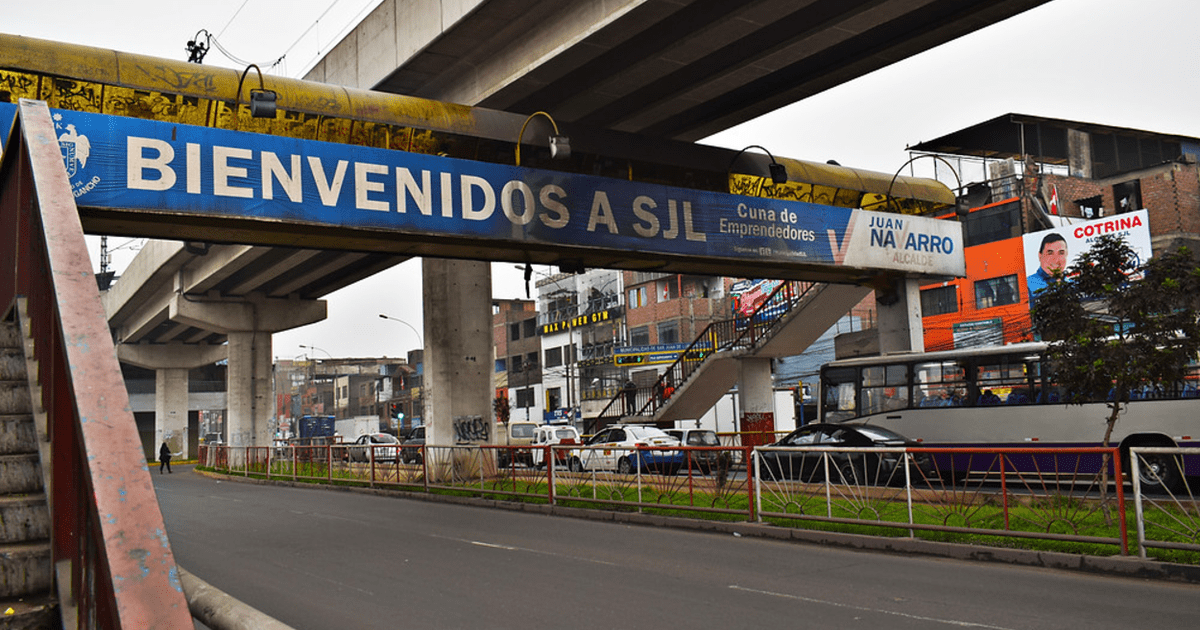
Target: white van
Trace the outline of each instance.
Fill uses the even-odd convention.
[[[546,450],[546,445],[575,445],[583,443],[581,437],[577,429],[573,425],[565,424],[549,424],[536,427],[532,441],[532,457],[533,465],[539,468],[545,466]],[[560,449],[554,451],[555,464],[560,465],[568,465],[574,458],[577,462],[578,452],[573,449]]]
[[[502,423],[497,423],[497,437],[496,444],[500,446],[528,446],[533,443],[535,432],[539,425],[530,421],[512,421],[506,424]],[[501,468],[505,468],[514,462],[531,466],[535,465],[530,450],[499,449],[498,464]]]

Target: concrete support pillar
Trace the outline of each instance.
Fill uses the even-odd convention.
[[[168,368],[156,370],[155,409],[155,440],[153,445],[156,450],[165,440],[172,453],[179,453],[178,458],[189,459],[187,434],[188,428],[188,368]]]
[[[741,409],[740,432],[767,432],[774,431],[774,400],[770,358],[744,358],[738,359],[739,371],[738,396]],[[772,442],[770,434],[765,433],[761,435],[743,436],[743,444],[766,444]]]
[[[210,365],[227,358],[225,346],[189,345],[178,343],[165,344],[122,344],[117,346],[118,357],[120,361],[143,368],[156,370],[155,417],[155,438],[149,457],[157,457],[158,446],[165,440],[173,453],[181,453],[180,458],[189,458],[188,420],[189,402],[188,371],[193,368]]]
[[[229,446],[270,446],[273,428],[271,424],[273,410],[272,347],[271,333],[305,325],[325,319],[327,304],[323,301],[308,301],[267,298],[255,293],[241,298],[185,299],[178,296],[170,305],[169,316],[172,321],[226,334],[228,339],[227,400],[226,428]]]
[[[894,287],[885,292],[877,292],[879,348],[882,354],[912,351],[924,351],[923,325],[922,325],[919,281],[910,279],[899,279],[894,281]]]
[[[227,374],[227,403],[228,411],[226,422],[230,446],[266,446],[271,444],[272,429],[271,422],[273,393],[271,376],[272,350],[271,334],[263,332],[232,332],[228,334],[229,358]]]
[[[423,391],[426,444],[435,446],[494,443],[495,433],[492,405],[493,386],[491,296],[491,276],[489,263],[425,258],[422,262],[424,297],[423,307],[425,335]],[[438,473],[431,469],[431,476]]]

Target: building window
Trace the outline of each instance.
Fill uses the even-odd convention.
[[[958,312],[957,288],[954,284],[947,286],[921,290],[921,298],[922,316],[932,316]]]
[[[968,247],[1016,237],[1022,235],[1021,214],[1021,204],[1018,200],[969,213],[964,222],[964,229],[965,245]]]
[[[977,310],[1018,303],[1017,275],[1011,275],[1002,277],[976,281],[975,286],[975,304]]]
[[[648,305],[648,299],[646,287],[631,288],[628,292],[628,298],[627,300],[629,308],[636,308],[646,306]]]
[[[520,323],[511,323],[510,326],[510,341],[516,341],[520,339]]]
[[[667,344],[680,343],[678,321],[669,321],[657,324],[658,343],[663,344]]]
[[[1075,202],[1079,207],[1081,216],[1086,219],[1093,219],[1103,217],[1103,197],[1098,195],[1092,197],[1076,200]]]
[[[516,390],[515,405],[518,408],[528,408],[533,407],[534,392],[533,388],[526,388],[522,389]]]
[[[557,387],[546,389],[546,409],[551,410],[557,409],[563,406],[561,400],[561,388]]]
[[[642,326],[630,330],[630,345],[635,346],[644,346],[650,344],[648,326]]]
[[[537,370],[539,361],[538,352],[530,352],[525,357],[525,363],[526,369],[531,370]]]
[[[562,347],[556,347],[554,348],[549,348],[545,350],[545,361],[544,365],[548,368],[555,367],[562,365]]]
[[[521,355],[513,355],[509,360],[509,367],[510,371],[515,372],[520,372],[524,369]]]
[[[1132,180],[1114,186],[1113,190],[1115,206],[1115,213],[1119,214],[1136,211],[1142,208],[1140,185],[1140,180]]]
[[[523,336],[527,338],[535,337],[537,328],[537,318],[532,318],[523,321]]]
[[[506,371],[506,361],[503,357],[495,360],[495,372],[499,373]]]
[[[672,300],[678,298],[678,276],[677,276],[658,281],[659,295],[659,301],[662,302]]]

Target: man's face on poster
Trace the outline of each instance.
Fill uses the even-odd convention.
[[[1052,277],[1057,273],[1061,273],[1065,270],[1067,255],[1067,245],[1064,239],[1045,243],[1042,247],[1038,254],[1040,266],[1044,273]]]

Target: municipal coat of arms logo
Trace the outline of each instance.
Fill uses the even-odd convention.
[[[79,177],[87,164],[91,149],[90,141],[86,135],[79,134],[74,124],[64,124],[62,114],[57,113],[53,116],[56,130],[63,132],[57,137],[67,174],[71,184],[75,197],[79,197],[91,190],[101,181],[97,175],[88,180]]]

